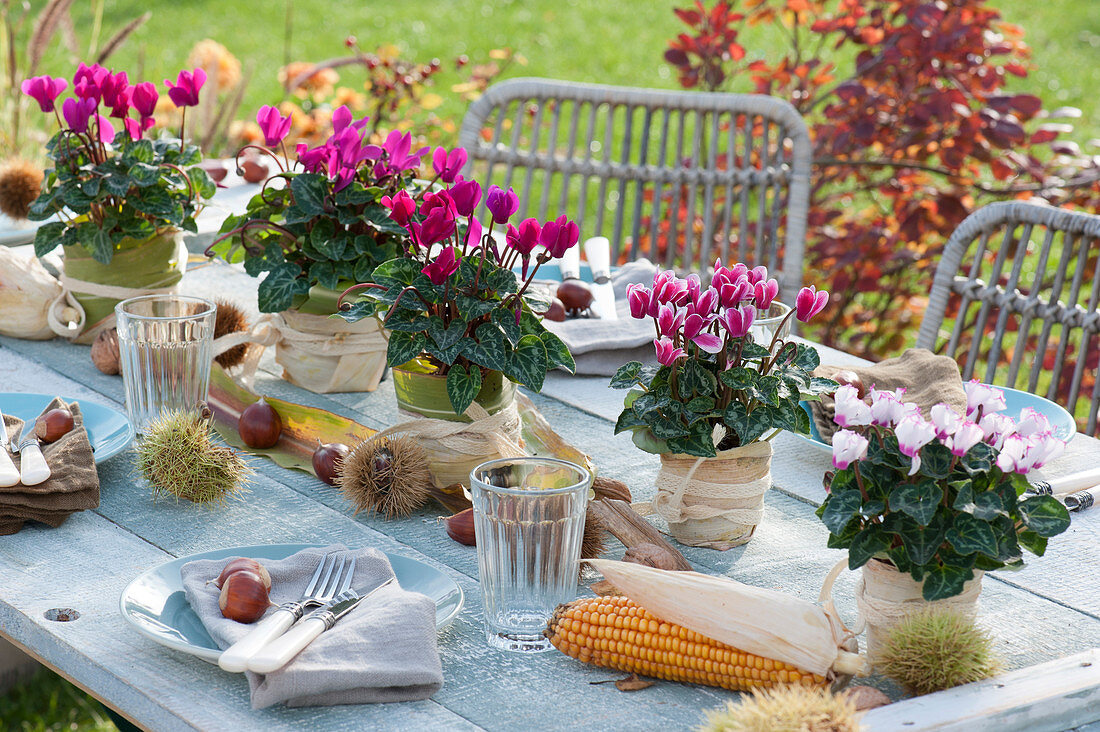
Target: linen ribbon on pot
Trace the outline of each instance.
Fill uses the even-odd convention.
[[[639,505],[641,511],[654,511],[669,521],[673,536],[683,543],[723,550],[748,541],[763,514],[763,497],[770,484],[771,439],[781,428],[808,434],[809,418],[798,402],[835,390],[836,382],[811,375],[820,362],[814,348],[782,339],[787,319],[794,317],[807,323],[825,308],[829,295],[807,286],[796,295],[795,302],[766,345],[756,343],[752,334],[754,321],[769,311],[780,290],[764,266],[752,267],[739,263],[726,267],[718,260],[707,287],[696,273],[680,279],[671,271],[657,271],[651,288],[639,284],[628,287],[629,308],[634,319],[653,319],[658,366],[644,366],[637,360],[623,365],[612,380],[611,387],[629,389],[615,431],[630,431],[637,447],[661,456],[662,467],[657,479],[658,495],[651,505]]]
[[[184,142],[182,124],[179,139],[144,137],[155,122],[153,115],[159,95],[150,81],[131,85],[126,72],[114,73],[102,66],[79,64],[71,84],[75,96],[62,100],[60,114],[56,105],[69,84],[66,79],[41,76],[25,80],[20,88],[58,121],[59,131],[45,146],[54,167],[49,172],[42,192],[29,209],[28,219],[47,222],[36,231],[35,254],[41,257],[63,244],[73,257],[82,248],[91,262],[81,264],[81,271],[94,270],[102,279],[90,281],[87,275],[77,276],[67,262],[61,281],[64,291],[51,305],[48,318],[52,331],[67,337],[80,336],[86,327],[105,328],[112,319],[109,303],[97,302],[95,298],[111,300],[173,291],[186,267],[186,252],[179,237],[180,230],[195,228],[194,216],[215,190],[215,184],[199,166],[200,149]],[[166,81],[173,103],[182,110],[195,105],[206,75],[200,70],[181,73],[177,84]],[[160,238],[157,258],[144,254],[127,255]],[[104,316],[89,324],[86,310],[92,305]],[[149,270],[154,261],[161,270]],[[181,85],[188,94],[179,96]],[[121,123],[117,131],[112,120]]]

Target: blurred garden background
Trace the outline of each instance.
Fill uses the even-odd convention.
[[[820,161],[807,255],[807,281],[827,286],[843,305],[815,337],[863,355],[898,353],[913,336],[940,246],[968,210],[991,200],[1028,195],[1097,212],[1100,138],[1100,2],[1094,0],[734,0],[693,5],[689,1],[517,0],[411,0],[402,3],[283,0],[264,4],[210,0],[75,0],[56,2],[1,0],[0,159],[17,156],[40,161],[51,122],[17,92],[21,79],[34,74],[70,75],[78,62],[106,57],[105,66],[131,71],[131,81],[161,81],[180,67],[202,66],[211,73],[210,94],[188,130],[213,155],[225,156],[257,133],[251,120],[264,103],[294,108],[296,133],[304,140],[325,134],[327,113],[343,102],[376,118],[380,129],[411,129],[428,143],[454,143],[465,108],[488,84],[504,78],[531,76],[644,87],[763,91],[790,98],[808,119]],[[97,704],[46,670],[0,695],[0,730],[114,729]],[[921,69],[877,62],[906,44],[928,51]],[[973,128],[959,127],[958,119],[973,120]]]

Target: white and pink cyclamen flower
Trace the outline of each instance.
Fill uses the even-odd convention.
[[[983,440],[984,433],[981,427],[970,421],[963,421],[951,436],[944,440],[944,444],[951,450],[952,454],[958,457],[962,457],[973,447]]]
[[[909,475],[915,474],[921,466],[920,449],[933,440],[936,436],[936,429],[932,424],[926,421],[917,414],[909,414],[900,421],[895,430],[895,434],[898,440],[900,451],[912,459],[912,463]]]
[[[1003,411],[1006,407],[1003,391],[982,383],[975,379],[963,384],[967,399],[967,407],[966,416],[971,417],[981,407],[983,415]]]
[[[868,439],[858,433],[848,430],[841,430],[834,434],[832,443],[833,451],[833,467],[839,470],[846,469],[851,463],[860,461],[866,457],[869,444]]]
[[[850,427],[867,425],[871,423],[871,408],[859,398],[857,389],[853,385],[846,384],[839,387],[834,395],[835,405],[834,421],[842,427]]]
[[[872,390],[871,395],[870,417],[872,425],[887,427],[893,427],[905,414],[905,406],[900,398],[899,392],[904,393],[904,388],[896,391]]]
[[[956,411],[946,404],[940,403],[932,407],[930,411],[930,419],[936,431],[936,435],[941,441],[954,434],[962,424],[964,420]]]

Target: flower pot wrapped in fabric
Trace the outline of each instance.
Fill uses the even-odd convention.
[[[388,221],[407,233],[400,241],[403,256],[377,265],[369,281],[351,288],[343,296],[350,300],[341,313],[350,322],[381,314],[389,335],[387,360],[395,369],[394,377],[400,411],[419,415],[422,419],[390,429],[416,434],[432,453],[436,483],[467,482],[471,458],[520,454],[519,422],[512,400],[515,383],[540,392],[548,371],[560,367],[572,371],[576,364],[562,340],[546,330],[536,313],[545,312],[550,302],[528,290],[540,266],[577,244],[580,229],[564,217],[542,223],[529,218],[516,227],[507,223],[519,207],[516,193],[492,186],[484,199],[492,218],[485,225],[473,215],[482,200],[481,186],[474,180],[454,181],[466,158],[465,150],[436,149],[432,158],[436,180],[413,194],[406,190],[381,200],[389,210]],[[503,230],[506,245],[499,248],[493,233],[497,227]],[[435,449],[442,436],[448,441],[447,451]],[[449,450],[453,466],[445,469]],[[492,455],[506,449],[514,454]]]
[[[66,254],[62,285],[66,290],[50,309],[50,326],[56,333],[88,342],[113,322],[113,306],[120,300],[140,295],[171,292],[182,277],[187,259],[182,243],[182,230],[195,231],[195,215],[216,187],[202,167],[200,149],[179,139],[144,137],[153,124],[159,94],[151,82],[130,85],[126,72],[114,73],[98,65],[80,65],[73,79],[74,97],[63,100],[60,116],[65,125],[47,144],[47,153],[55,166],[48,171],[44,190],[30,208],[29,219],[47,222],[36,231],[35,252],[40,258],[61,244]],[[70,85],[65,79],[38,77],[24,81],[23,90],[37,101],[42,111],[53,115],[58,98]],[[181,72],[176,85],[169,85],[172,102],[180,108],[196,105],[205,77],[204,72]]]
[[[1044,416],[1029,408],[1017,423],[1000,413],[1006,405],[1001,391],[974,381],[965,385],[967,404],[965,415],[942,403],[932,407],[927,420],[915,404],[902,402],[903,391],[871,390],[864,402],[855,386],[843,385],[835,391],[835,421],[841,428],[833,437],[833,472],[826,475],[827,498],[817,512],[830,533],[828,546],[849,549],[848,568],[864,568],[864,583],[857,599],[871,632],[869,640],[873,652],[884,629],[923,602],[951,600],[969,608],[978,593],[982,572],[1023,565],[1023,548],[1041,557],[1049,539],[1070,527],[1068,510],[1053,496],[1028,494],[1027,473],[1059,455],[1064,448]]]
[[[909,615],[932,606],[947,608],[973,618],[977,612],[983,572],[976,571],[972,579],[965,581],[959,594],[933,601],[925,600],[922,593],[922,584],[913,579],[910,575],[899,572],[893,564],[879,560],[872,560],[863,566],[861,579],[856,591],[856,600],[860,616],[866,624],[868,658],[874,664],[890,631],[899,622]]]
[[[61,281],[67,294],[56,301],[50,313],[51,324],[58,335],[74,336],[77,343],[91,343],[101,331],[114,326],[114,307],[120,300],[141,295],[174,292],[186,270],[187,253],[180,230],[167,229],[141,241],[125,237],[119,244],[109,264],[100,263],[85,249],[78,245],[64,246],[64,269]],[[76,317],[71,328],[65,315],[65,308],[72,308]]]
[[[488,371],[483,374],[481,388],[464,414],[455,413],[448,394],[446,377],[433,373],[433,367],[425,359],[415,359],[393,369],[393,380],[399,413],[408,417],[423,418],[425,423],[440,421],[454,424],[453,429],[442,425],[416,433],[419,442],[428,455],[430,471],[436,484],[442,488],[458,483],[467,483],[470,471],[479,464],[488,460],[524,454],[520,434],[520,420],[515,403],[515,384],[498,372]],[[457,425],[476,423],[474,428],[462,428]]]
[[[373,392],[386,374],[387,339],[378,318],[368,318],[352,324],[334,316],[340,292],[317,286],[311,289],[309,298],[299,307],[292,307],[281,313],[280,338],[275,346],[275,359],[283,368],[283,377],[290,382],[315,393],[352,392]]]
[[[749,541],[763,516],[764,496],[771,483],[770,471],[772,447],[770,442],[755,442],[745,446],[719,451],[715,457],[705,458],[681,454],[664,453],[660,455],[661,467],[656,480],[657,493],[652,505],[654,511],[668,521],[672,536],[682,544],[715,548],[727,548],[741,545]]]
[[[758,315],[767,316],[777,304],[778,284],[763,267],[750,268],[741,263],[726,268],[718,261],[708,287],[695,273],[681,280],[672,271],[657,271],[651,288],[638,284],[627,288],[631,314],[635,319],[654,319],[658,366],[645,366],[637,360],[623,365],[612,380],[611,387],[629,389],[615,432],[631,431],[635,445],[662,458],[653,502],[638,507],[644,512],[655,512],[667,520],[674,538],[685,544],[724,550],[748,542],[762,517],[764,494],[770,486],[771,438],[781,429],[808,434],[810,421],[798,401],[818,398],[837,384],[811,375],[819,360],[814,348],[785,340],[791,316],[806,323],[823,309],[829,296],[810,287],[798,293],[796,309],[780,306],[781,319],[764,330],[753,327]],[[753,335],[768,332],[769,341],[758,344]]]

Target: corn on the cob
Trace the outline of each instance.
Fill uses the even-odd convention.
[[[672,681],[699,683],[743,692],[752,688],[794,683],[820,687],[826,685],[825,677],[805,672],[785,663],[747,653],[675,624],[664,622],[628,598],[618,596],[576,600],[559,606],[549,622],[546,635],[558,650],[583,662]]]

